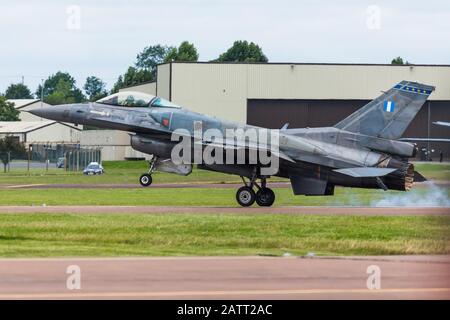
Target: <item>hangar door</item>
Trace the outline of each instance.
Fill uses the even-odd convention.
[[[279,128],[289,121],[291,128],[314,127],[332,126],[370,101],[364,100],[289,100],[255,99],[249,99],[247,103],[247,120],[248,124],[271,128]]]
[[[270,128],[280,128],[286,123],[290,123],[289,128],[320,127],[332,126],[369,102],[369,100],[291,100],[269,99],[249,99],[247,102],[247,123],[253,125]],[[427,138],[450,138],[450,127],[444,127],[433,124],[436,121],[443,121],[450,122],[450,101],[427,101],[422,107],[418,114],[404,133],[404,137]],[[434,160],[438,160],[442,150],[444,159],[450,159],[450,143],[434,143],[418,142],[419,149],[428,147],[432,152],[430,157]]]

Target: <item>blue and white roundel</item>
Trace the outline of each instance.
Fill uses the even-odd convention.
[[[384,103],[383,110],[386,112],[394,112],[395,105],[394,101],[385,101]]]

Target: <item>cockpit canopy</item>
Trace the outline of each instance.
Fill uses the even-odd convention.
[[[123,91],[108,96],[96,101],[97,103],[123,107],[159,107],[176,108],[180,108],[180,106],[176,105],[171,102],[164,99],[147,94],[139,92],[129,91]]]

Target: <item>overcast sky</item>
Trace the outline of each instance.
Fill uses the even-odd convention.
[[[78,87],[82,87],[87,76],[94,75],[104,80],[110,88],[118,77],[134,62],[136,56],[145,46],[156,44],[176,45],[185,40],[193,42],[199,51],[201,61],[207,61],[215,58],[239,39],[253,41],[260,45],[271,62],[338,62],[361,63],[389,63],[393,57],[402,56],[412,63],[433,64],[450,64],[450,0],[415,1],[411,0],[387,1],[342,0],[338,1],[296,0],[158,0],[130,0],[126,1],[98,0],[10,1],[0,0],[0,92],[4,92],[10,82],[20,82],[22,77],[33,92],[42,79],[59,70],[68,71],[76,78]]]

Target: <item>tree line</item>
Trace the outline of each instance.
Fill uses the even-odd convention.
[[[8,87],[3,95],[4,99],[0,101],[0,120],[9,118],[12,112],[5,104],[5,99],[26,99],[39,98],[43,97],[44,102],[52,105],[72,103],[77,103],[89,101],[95,101],[111,93],[117,92],[122,88],[156,80],[156,70],[158,64],[170,62],[196,62],[199,58],[198,52],[194,44],[184,41],[177,47],[168,46],[159,44],[145,47],[136,57],[135,63],[127,68],[124,74],[120,75],[109,93],[106,89],[106,83],[98,77],[94,76],[88,76],[82,88],[84,92],[78,87],[74,78],[67,72],[63,72],[59,71],[49,77],[41,84],[38,87],[34,93],[25,85],[21,83],[12,84]],[[261,47],[252,42],[244,41],[236,41],[229,49],[213,61],[222,62],[268,62],[268,59],[263,52]]]
[[[106,83],[97,76],[88,76],[82,88],[78,88],[75,79],[67,72],[59,71],[49,77],[32,93],[28,87],[22,83],[12,84],[7,88],[5,93],[0,95],[0,121],[19,121],[19,113],[12,104],[6,102],[7,99],[20,99],[43,98],[44,102],[52,105],[95,101],[111,93],[117,92],[122,88],[156,80],[157,64],[172,62],[196,62],[200,57],[194,44],[184,41],[177,47],[168,46],[159,44],[145,47],[136,57],[134,64],[128,67],[126,71],[120,75],[110,91],[106,90]],[[267,63],[268,59],[260,46],[252,42],[244,41],[235,41],[232,46],[211,62],[244,62]],[[394,65],[401,65],[410,63],[399,56],[390,62]]]

